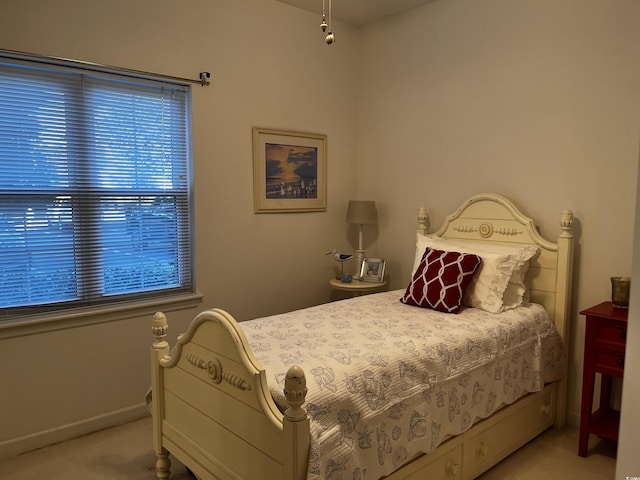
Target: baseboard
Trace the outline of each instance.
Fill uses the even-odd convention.
[[[13,457],[23,453],[84,435],[132,421],[150,415],[145,402],[133,406],[76,422],[20,437],[0,442],[0,459]]]

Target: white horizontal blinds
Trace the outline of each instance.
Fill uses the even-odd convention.
[[[73,200],[68,165],[70,153],[66,136],[65,119],[70,113],[65,97],[69,89],[68,78],[30,69],[0,66],[0,296],[1,307],[12,307],[78,299],[76,257],[74,238]]]
[[[165,288],[180,287],[189,277],[189,270],[180,262],[190,259],[179,248],[179,234],[182,224],[180,220],[188,215],[188,180],[186,166],[186,113],[185,92],[173,89],[161,89],[137,86],[87,78],[85,82],[85,107],[88,121],[85,126],[87,156],[92,159],[80,180],[86,185],[88,208],[97,210],[99,257],[95,261],[101,262],[101,276],[100,295],[112,295]]]
[[[0,63],[0,266],[0,308],[39,307],[98,303],[172,291],[191,290],[189,215],[188,91],[186,87],[76,73]]]

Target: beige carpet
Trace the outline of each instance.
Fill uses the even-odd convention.
[[[151,422],[149,417],[140,420],[21,455],[12,459],[0,461],[0,479],[7,480],[155,480],[155,458],[151,445]],[[601,480],[614,478],[616,444],[591,437],[589,456],[583,459],[577,455],[578,433],[576,428],[568,427],[561,430],[549,430],[480,477],[483,480],[519,480],[562,479]],[[171,480],[191,479],[181,464],[174,460]]]

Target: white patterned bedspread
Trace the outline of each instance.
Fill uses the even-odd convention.
[[[264,364],[273,395],[279,405],[285,405],[282,391],[286,370],[293,364],[300,364],[306,373],[308,390],[306,408],[311,419],[311,452],[308,478],[328,480],[377,479],[392,472],[421,452],[428,453],[449,437],[465,431],[477,420],[488,416],[504,404],[510,404],[526,393],[541,390],[545,383],[559,379],[564,373],[564,348],[561,338],[543,307],[535,304],[498,314],[467,308],[456,314],[447,314],[402,304],[399,299],[404,291],[392,291],[361,297],[240,323],[256,356]]]

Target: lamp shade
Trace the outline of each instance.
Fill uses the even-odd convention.
[[[375,205],[375,201],[357,200],[349,200],[346,218],[346,223],[359,224],[377,224],[377,211]]]

